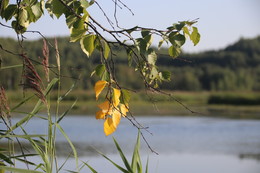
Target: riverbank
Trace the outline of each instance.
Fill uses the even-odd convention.
[[[152,115],[189,116],[198,116],[221,117],[243,119],[260,119],[260,92],[183,92],[177,91],[175,92],[168,92],[173,96],[171,97],[160,94],[150,93],[140,92],[132,94],[130,105],[131,113],[136,116],[141,115],[147,115],[154,116]],[[60,105],[60,113],[64,112],[70,108],[69,114],[84,115],[94,115],[98,108],[97,106],[99,103],[95,101],[95,94],[91,91],[75,90],[70,93],[63,99]],[[8,91],[7,93],[12,107],[18,104],[23,99],[23,95],[21,93]],[[36,97],[27,102],[18,109],[18,111],[28,112],[28,111],[32,110],[37,100]],[[52,107],[54,112],[56,108],[55,103],[56,103],[57,93],[53,92],[50,98],[54,104]],[[71,108],[71,106],[77,99],[77,103]],[[25,95],[29,96],[30,92]]]

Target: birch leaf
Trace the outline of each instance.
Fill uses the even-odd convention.
[[[104,112],[101,110],[97,112],[96,113],[96,119],[105,119],[106,112]]]
[[[120,98],[119,100],[121,93],[121,91],[119,89],[113,88],[114,92],[113,97],[113,102],[115,107],[118,106],[119,102],[120,104]]]
[[[122,104],[120,106],[120,110],[123,117],[126,117],[126,115],[128,111],[128,105]]]
[[[106,136],[107,136],[113,133],[116,129],[114,126],[112,118],[109,117],[105,120],[104,125],[104,132]]]
[[[103,113],[107,114],[111,114],[111,111],[112,107],[109,101],[105,101],[105,102],[98,105],[98,106],[102,111]]]
[[[112,116],[113,123],[115,128],[117,128],[118,124],[119,125],[121,118],[121,113],[117,110],[115,110],[114,114]]]
[[[105,87],[107,83],[106,81],[100,80],[101,81],[97,81],[95,84],[94,88],[96,96],[96,100],[98,100],[98,97]]]

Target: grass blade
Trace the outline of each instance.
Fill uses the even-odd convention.
[[[66,139],[68,142],[73,152],[76,162],[76,167],[78,170],[78,157],[77,152],[73,144],[70,139],[67,135],[63,129],[60,125],[56,123],[56,126],[60,131]]]
[[[77,101],[76,99],[69,109],[64,112],[59,118],[57,121],[58,124],[65,116],[65,114],[66,116],[68,112],[74,107],[77,102]]]
[[[57,172],[60,172],[67,162],[71,155],[72,154],[69,154],[64,162],[59,168]]]
[[[98,153],[110,162],[122,172],[125,173],[129,173],[129,171],[123,168],[114,162],[105,155],[104,154],[97,150],[96,150]]]
[[[13,165],[15,164],[11,161],[10,157],[7,156],[1,153],[0,154],[0,160],[7,162],[9,164]]]
[[[12,172],[23,173],[41,173],[43,172],[33,170],[23,169],[10,167],[2,166],[0,166],[0,170],[4,170]]]
[[[33,96],[30,96],[24,99],[18,104],[11,109],[10,112],[14,112],[14,111],[25,103],[29,100],[35,96],[36,95],[31,95]]]
[[[58,101],[62,101],[75,87],[75,85],[76,87],[75,82],[64,95],[59,97]]]
[[[1,134],[1,139],[2,137],[5,138],[22,138],[26,139],[36,137],[42,137],[47,135],[38,134],[40,135],[36,134],[34,135],[4,135],[2,136]]]
[[[140,144],[140,131],[138,131],[137,141],[136,142],[134,150],[132,157],[132,161],[131,166],[134,172],[135,172],[135,171],[138,167],[139,172],[140,171],[140,167],[141,167],[139,164],[139,162],[141,161],[140,158],[139,152]],[[139,165],[139,167],[137,166]]]
[[[120,147],[115,138],[113,138],[114,142],[119,153],[122,160],[129,172],[133,172],[133,171],[129,163],[128,162],[128,161],[125,156]]]
[[[148,166],[149,162],[149,158],[148,156],[146,164],[146,168],[145,173],[148,173]]]
[[[86,162],[82,162],[93,172],[91,173],[99,173],[87,163]]]
[[[17,65],[8,66],[4,67],[0,67],[1,70],[9,69],[14,68],[20,67],[18,68],[23,67],[23,64],[19,64]]]

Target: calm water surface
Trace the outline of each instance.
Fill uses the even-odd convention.
[[[260,173],[260,162],[259,158],[260,152],[260,120],[241,120],[194,117],[172,117],[168,116],[162,117],[156,117],[137,117],[138,122],[149,128],[152,135],[144,131],[145,136],[150,145],[160,155],[154,155],[149,149],[142,140],[141,152],[144,164],[149,155],[149,164],[150,172],[159,173],[169,172],[184,173],[220,173],[224,172],[233,173]],[[103,121],[97,121],[94,117],[88,116],[69,116],[64,118],[61,124],[65,131],[78,148],[81,160],[87,161],[101,173],[112,172],[118,172],[109,162],[89,150],[92,146],[103,152],[121,164],[120,158],[116,154],[116,150],[111,136],[106,137],[103,132]],[[132,126],[130,122],[124,119],[113,136],[115,137],[127,155],[131,156],[131,152],[133,149],[137,134],[137,130]],[[38,134],[46,133],[48,127],[39,119],[34,119],[24,127],[31,133]],[[58,135],[58,142],[63,144],[66,140],[62,135]],[[74,169],[73,162],[71,159],[66,169]],[[64,157],[60,157],[60,161],[64,160]],[[83,172],[88,172],[87,169]]]

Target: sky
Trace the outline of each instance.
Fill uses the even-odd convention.
[[[229,45],[233,44],[241,38],[253,38],[260,35],[260,0],[178,0],[120,0],[123,2],[133,11],[134,16],[125,8],[117,10],[119,25],[123,28],[129,28],[135,26],[151,27],[159,29],[164,29],[176,22],[186,20],[193,20],[199,18],[196,24],[201,35],[201,41],[195,48],[192,43],[188,41],[186,45],[182,48],[186,52],[197,52],[222,49]],[[31,25],[28,30],[37,30],[47,37],[52,36],[66,36],[70,34],[63,17],[58,20],[53,19],[46,13],[43,18],[36,23]],[[95,5],[89,8],[89,13],[98,21],[102,24],[108,27],[109,26],[103,14],[97,6]],[[114,4],[112,0],[97,0],[109,17],[113,19],[114,9]],[[0,37],[16,37],[15,33],[12,30],[4,28],[0,25]],[[39,34],[24,34],[29,39],[34,39],[39,38]],[[2,23],[6,22],[0,19]],[[154,41],[160,41],[155,39]]]

